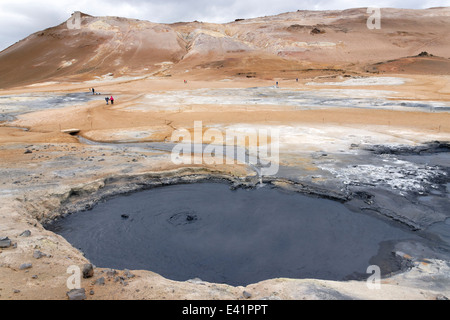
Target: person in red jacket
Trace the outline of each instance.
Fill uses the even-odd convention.
[[[112,95],[109,100],[110,100],[111,104],[114,104],[114,99]]]

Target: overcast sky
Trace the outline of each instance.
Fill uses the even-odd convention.
[[[198,21],[222,23],[232,21],[238,18],[249,18],[270,15],[299,10],[326,10],[345,9],[359,7],[379,7],[410,8],[419,9],[442,6],[450,6],[450,0],[328,0],[177,0],[27,0],[0,0],[0,51],[33,33],[59,24],[67,20],[74,11],[79,11],[96,16],[118,16],[167,23],[183,21]]]

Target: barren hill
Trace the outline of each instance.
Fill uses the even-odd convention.
[[[233,22],[222,24],[205,23],[196,21],[170,24],[159,24],[146,21],[116,17],[95,17],[81,13],[81,27],[76,29],[68,28],[68,22],[35,33],[0,52],[0,88],[24,85],[42,81],[61,80],[79,81],[107,75],[120,76],[136,76],[225,77],[253,77],[269,79],[279,77],[302,77],[322,73],[369,72],[399,72],[445,74],[449,71],[450,53],[450,36],[447,29],[450,24],[450,7],[419,10],[399,9],[381,9],[381,29],[368,29],[366,22],[370,15],[365,7],[340,11],[299,11],[252,19],[237,19]],[[434,56],[416,56],[422,52],[428,52]]]

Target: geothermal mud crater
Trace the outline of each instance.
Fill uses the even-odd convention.
[[[154,271],[170,279],[182,281],[198,277],[205,281],[237,285],[245,285],[276,277],[313,278],[332,280],[358,279],[367,277],[366,270],[373,262],[382,265],[382,274],[400,270],[400,265],[391,252],[395,244],[402,241],[419,240],[418,236],[405,229],[394,226],[368,215],[352,212],[341,203],[321,198],[308,196],[272,187],[268,184],[261,188],[238,189],[231,190],[229,184],[216,182],[203,182],[192,184],[179,184],[151,189],[113,198],[98,204],[91,210],[73,214],[47,225],[49,229],[63,236],[76,247],[80,249],[93,264],[100,267],[124,269],[142,269]]]
[[[448,218],[448,186],[450,179],[447,166],[449,154],[447,143],[433,142],[415,147],[378,145],[364,148],[360,153],[339,157],[335,155],[313,155],[314,160],[331,174],[321,189],[305,183],[298,193],[289,188],[289,183],[304,183],[296,177],[295,167],[280,171],[278,177],[266,177],[262,188],[260,182],[245,185],[210,182],[180,184],[176,180],[161,187],[136,192],[111,198],[107,197],[88,211],[76,212],[48,225],[49,229],[63,236],[75,247],[80,249],[93,264],[106,268],[151,270],[169,279],[184,281],[195,277],[210,282],[244,285],[276,277],[313,278],[332,280],[366,279],[368,265],[379,265],[383,274],[399,271],[406,265],[395,256],[396,247],[411,243],[422,243],[426,247],[448,254],[449,239]],[[110,145],[119,148],[136,147],[143,148],[155,146],[144,143]]]

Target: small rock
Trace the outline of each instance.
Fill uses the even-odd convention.
[[[0,248],[7,248],[11,246],[11,240],[7,237],[0,237]]]
[[[13,292],[16,293],[20,293],[20,290],[16,289],[15,288]]]
[[[23,153],[25,154],[29,154],[33,152],[31,150],[27,150]]]
[[[108,269],[110,270],[106,271],[106,275],[110,278],[114,277],[117,273],[117,271],[113,269]]]
[[[425,51],[422,51],[422,52],[417,55],[417,56],[421,57],[426,56],[424,57],[432,56],[432,55]]]
[[[244,290],[243,293],[243,297],[246,299],[248,299],[252,297],[252,294]]]
[[[85,289],[83,288],[79,288],[81,289],[73,289],[69,291],[66,293],[70,301],[71,300],[82,300],[86,299]]]
[[[131,278],[135,277],[135,275],[131,273],[128,269],[126,269],[124,270],[124,274],[127,278]]]
[[[94,284],[99,285],[105,285],[105,279],[106,278],[102,277],[98,279],[94,282]]]
[[[120,282],[121,284],[126,286],[127,284],[128,286],[128,282],[126,282],[124,277],[120,276],[116,276],[114,280],[116,282]]]
[[[31,235],[31,231],[30,230],[26,230],[24,231],[19,235],[22,237],[29,237]]]
[[[83,275],[83,278],[89,278],[93,276],[94,274],[94,269],[92,264],[85,264],[83,267],[82,271]]]
[[[447,300],[449,299],[445,296],[441,294],[439,294],[436,296],[436,300]]]
[[[36,250],[35,250],[33,254],[33,257],[37,259],[39,259],[45,256],[47,256],[46,254],[41,252],[42,251]]]
[[[94,290],[90,290],[90,295],[94,295]]]
[[[28,269],[32,267],[32,264],[30,263],[24,263],[19,266],[19,270],[23,270]]]
[[[310,31],[310,34],[314,35],[317,34],[325,33],[325,31],[317,28],[316,27],[314,28]]]
[[[121,217],[124,219],[128,219],[129,217],[129,215],[127,214],[121,214]]]

